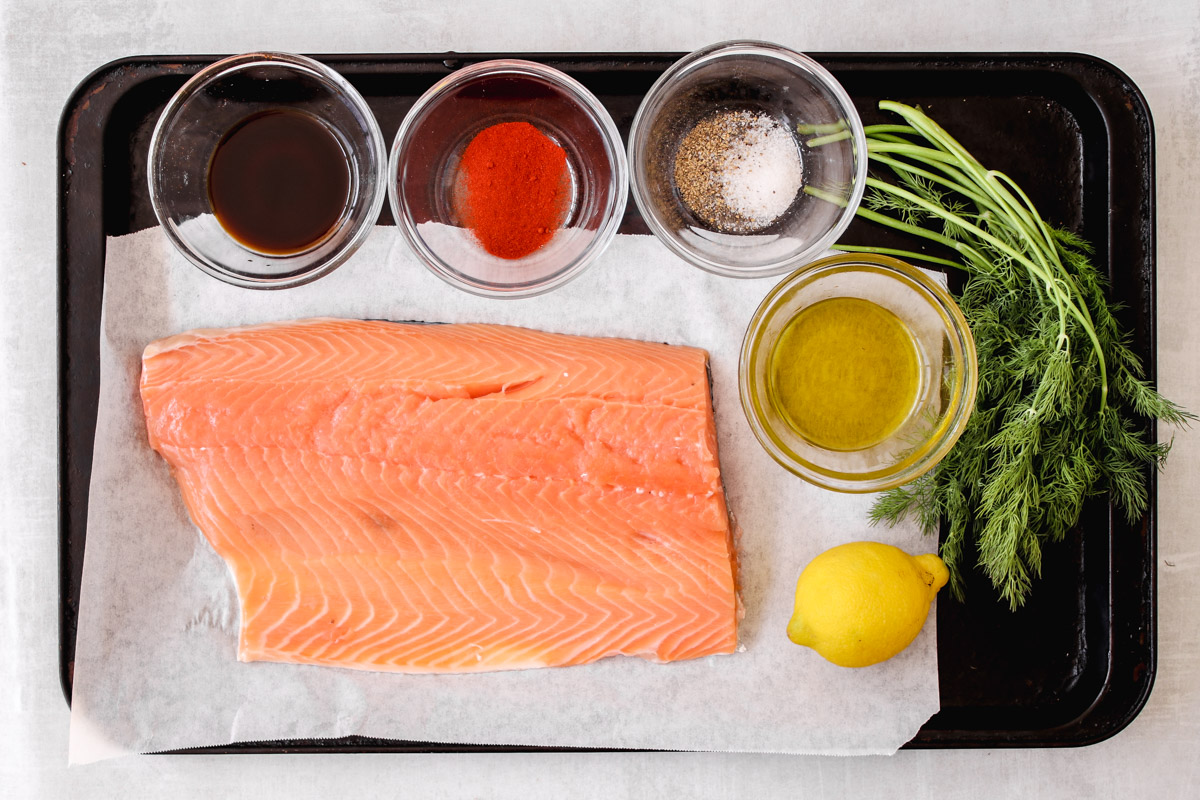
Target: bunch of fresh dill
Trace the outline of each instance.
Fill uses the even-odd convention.
[[[1003,173],[987,169],[929,117],[915,108],[884,100],[879,107],[902,116],[906,124],[868,126],[868,153],[873,166],[891,171],[892,182],[871,176],[859,216],[938,243],[954,251],[959,261],[891,249],[846,246],[840,249],[885,253],[964,269],[967,276],[958,301],[975,337],[980,375],[976,407],[958,443],[935,469],[912,484],[885,492],[871,509],[872,521],[893,523],[912,513],[928,532],[936,532],[944,519],[949,529],[940,553],[952,572],[951,590],[961,599],[969,536],[975,538],[979,564],[1012,609],[1023,604],[1041,568],[1043,543],[1060,540],[1076,525],[1086,499],[1108,492],[1132,521],[1140,517],[1147,507],[1146,471],[1163,465],[1170,445],[1147,441],[1142,431],[1147,418],[1184,426],[1192,417],[1150,387],[1107,298],[1104,279],[1091,262],[1089,245],[1076,236],[1046,224],[1022,189]]]

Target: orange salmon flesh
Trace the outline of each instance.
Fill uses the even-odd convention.
[[[738,642],[734,549],[721,481],[705,351],[689,347],[562,335],[495,325],[431,325],[317,319],[179,334],[153,343],[143,353],[141,395],[150,444],[169,464],[192,519],[231,570],[242,610],[238,658],[402,672],[465,672],[582,664],[622,654],[664,662],[733,652]]]

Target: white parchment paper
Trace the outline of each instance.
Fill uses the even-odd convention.
[[[936,545],[911,527],[871,528],[865,520],[871,496],[840,495],[810,486],[776,465],[756,443],[742,414],[737,391],[737,363],[744,327],[773,281],[721,279],[686,265],[649,236],[618,236],[601,260],[575,282],[543,297],[510,301],[476,298],[444,284],[417,263],[391,227],[379,227],[348,264],[311,285],[272,293],[228,287],[186,263],[157,228],[108,241],[100,356],[102,374],[74,672],[70,757],[75,764],[123,754],[248,741],[354,735],[434,742],[838,754],[893,754],[939,707],[934,614],[910,648],[886,663],[858,670],[839,668],[785,638],[796,577],[809,560],[828,547],[860,538],[887,541],[912,552],[931,552]],[[401,675],[235,660],[239,609],[231,575],[190,521],[165,463],[148,447],[137,387],[142,350],[149,341],[195,327],[214,327],[323,315],[401,320],[506,323],[576,334],[628,337],[703,347],[711,354],[720,456],[730,509],[738,521],[743,606],[739,653],[665,665],[618,657],[587,666],[471,675]]]

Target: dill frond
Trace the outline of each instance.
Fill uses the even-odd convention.
[[[975,337],[979,374],[976,408],[958,442],[937,468],[908,486],[882,493],[871,510],[871,522],[891,524],[913,516],[929,534],[943,527],[942,558],[950,569],[952,595],[964,598],[965,572],[977,566],[1014,610],[1023,604],[1041,573],[1043,546],[1064,539],[1077,525],[1087,500],[1105,494],[1132,522],[1148,507],[1147,475],[1164,464],[1171,446],[1148,438],[1154,420],[1184,428],[1197,418],[1162,396],[1145,379],[1145,371],[1117,317],[1119,306],[1108,300],[1108,283],[1092,262],[1093,247],[1078,235],[1045,223],[1021,188],[1004,174],[985,170],[960,144],[918,109],[885,100],[879,107],[899,114],[907,124],[879,126],[868,137],[871,161],[895,176],[894,184],[872,179],[864,204],[872,221],[955,248],[967,277],[957,299]],[[972,552],[978,554],[975,564],[964,563]]]

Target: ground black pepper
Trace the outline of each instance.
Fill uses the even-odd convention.
[[[725,233],[750,233],[761,231],[781,216],[791,204],[802,183],[800,155],[794,140],[786,129],[770,117],[742,110],[719,112],[701,120],[681,140],[674,161],[674,182],[684,203],[704,224]]]

